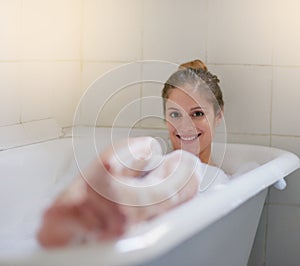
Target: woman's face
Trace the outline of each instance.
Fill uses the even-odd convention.
[[[215,116],[213,105],[206,97],[201,97],[200,93],[192,90],[191,86],[187,85],[180,89],[178,88],[172,89],[166,102],[166,120],[170,138],[174,149],[182,149],[190,152],[198,156],[202,162],[208,163],[210,158],[211,150],[211,145],[214,134],[215,126],[222,120],[222,112]]]

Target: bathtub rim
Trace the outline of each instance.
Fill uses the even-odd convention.
[[[151,244],[148,238],[148,246],[144,248],[138,248],[125,252],[122,257],[118,245],[121,241],[125,242],[134,241],[134,236],[129,233],[117,240],[110,243],[101,244],[90,244],[86,246],[76,247],[71,247],[61,250],[44,251],[31,254],[12,260],[17,263],[26,260],[37,259],[43,257],[43,259],[60,257],[62,259],[75,253],[86,254],[99,254],[99,248],[103,254],[110,254],[103,263],[110,265],[121,263],[137,263],[141,260],[154,258],[165,253],[190,237],[194,234],[203,230],[211,224],[221,219],[229,213],[237,208],[245,202],[273,184],[279,179],[286,176],[300,167],[300,160],[295,154],[279,149],[271,147],[256,145],[230,143],[226,145],[245,148],[258,148],[264,151],[272,151],[277,157],[238,177],[231,180],[231,185],[221,190],[214,191],[202,197],[194,199],[148,222],[146,226],[141,231],[138,237],[147,242],[147,233],[154,229],[165,227],[165,231],[161,233],[156,241],[160,241],[160,245]],[[258,185],[250,181],[250,177],[254,175],[265,176],[266,172],[269,176],[264,178],[264,182]],[[192,211],[201,203],[200,198],[205,200],[205,204],[212,208],[200,208],[199,212]],[[55,139],[46,142],[61,141],[70,141],[70,139]],[[17,147],[3,152],[13,151],[16,149],[22,149],[25,147]],[[44,143],[36,143],[28,146],[39,146]],[[183,214],[181,219],[176,219],[178,213]],[[109,258],[116,258],[120,260],[119,262],[110,260]],[[239,189],[239,195],[232,193]],[[184,224],[186,230],[180,230]],[[211,214],[218,210],[218,215]],[[177,235],[172,233],[175,228]],[[12,263],[11,259],[6,263]],[[195,224],[196,222],[197,226],[190,226]],[[190,225],[191,220],[194,222]],[[214,196],[218,193],[218,197]],[[285,166],[282,166],[283,161]]]

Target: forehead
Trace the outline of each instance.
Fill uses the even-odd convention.
[[[196,90],[189,86],[186,86],[182,88],[175,88],[171,90],[170,91],[169,96],[166,103],[168,105],[177,105],[183,107],[194,107],[198,106],[203,107],[208,107],[213,104],[211,104],[204,95],[206,93],[202,93]]]

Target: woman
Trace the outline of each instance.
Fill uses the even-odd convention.
[[[81,243],[91,239],[100,240],[110,239],[119,236],[125,231],[126,227],[142,220],[146,220],[158,215],[192,198],[196,193],[204,175],[201,161],[213,167],[214,163],[211,158],[211,145],[215,126],[222,120],[223,110],[222,94],[218,86],[218,79],[207,71],[206,66],[199,60],[182,64],[177,72],[173,73],[164,86],[163,94],[165,116],[172,145],[175,151],[163,156],[159,144],[155,139],[149,137],[128,139],[109,148],[100,155],[100,164],[98,160],[86,171],[88,177],[78,178],[64,193],[60,195],[52,205],[45,213],[42,225],[38,233],[38,240],[44,247],[53,247],[62,246],[72,243]],[[144,186],[150,183],[150,189],[157,179],[170,182],[163,182],[153,190],[132,190],[130,186],[119,188],[115,179],[131,183],[135,181],[134,188],[138,183]],[[124,159],[120,164],[120,156]],[[147,201],[143,201],[146,195]],[[132,200],[128,204],[128,199]]]
[[[182,149],[196,155],[203,163],[207,164],[204,180],[200,181],[205,189],[214,187],[218,184],[224,183],[228,181],[228,177],[221,169],[217,167],[211,156],[212,150],[212,142],[214,135],[216,126],[219,125],[223,118],[224,104],[221,90],[218,84],[219,79],[208,71],[206,65],[200,60],[196,60],[180,65],[179,69],[171,75],[165,84],[162,92],[164,112],[170,139],[174,150]]]
[[[172,145],[174,149],[184,149],[198,156],[202,162],[213,165],[214,164],[211,160],[211,145],[214,134],[215,127],[220,123],[223,117],[223,112],[224,104],[221,91],[218,84],[219,81],[217,77],[208,72],[206,66],[199,60],[195,60],[181,65],[178,71],[171,75],[165,84],[162,93],[165,117],[167,124]]]

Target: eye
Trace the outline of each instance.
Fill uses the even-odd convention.
[[[204,112],[200,111],[196,111],[192,113],[192,117],[201,117],[205,115]]]
[[[172,112],[168,115],[172,118],[176,118],[181,117],[181,114],[179,112],[173,111],[175,112]]]

